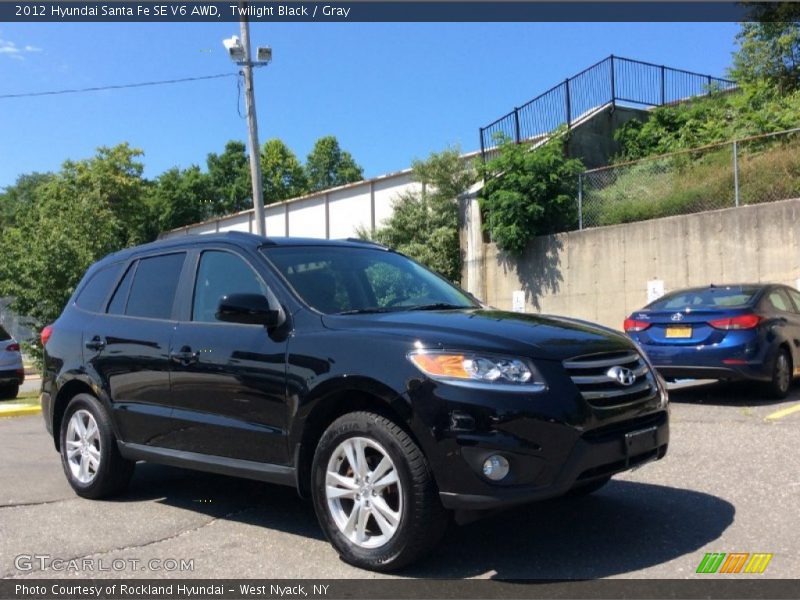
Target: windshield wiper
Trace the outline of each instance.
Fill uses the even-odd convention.
[[[394,307],[374,307],[370,308],[364,308],[347,310],[335,313],[335,315],[344,315],[367,314],[371,314],[392,312],[396,312],[398,309]]]
[[[440,302],[438,303],[434,303],[422,305],[412,306],[407,308],[407,310],[414,311],[437,310],[448,310],[463,309],[474,308],[476,307],[452,304],[448,303]]]

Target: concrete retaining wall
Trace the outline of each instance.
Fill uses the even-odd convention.
[[[514,290],[525,291],[525,311],[559,314],[593,321],[619,329],[626,315],[647,303],[647,281],[656,279],[663,280],[666,291],[697,285],[750,282],[775,282],[796,286],[800,277],[800,199],[771,203],[592,229],[537,238],[532,242],[521,260],[516,260],[498,251],[496,244],[484,244],[483,256],[475,258],[483,264],[482,290],[470,288],[488,303],[499,308],[511,309]]]

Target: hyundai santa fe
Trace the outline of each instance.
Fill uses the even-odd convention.
[[[453,514],[461,521],[484,511],[569,494],[586,494],[600,488],[615,474],[665,456],[668,443],[668,399],[663,383],[636,344],[622,334],[586,322],[494,310],[402,254],[367,242],[260,237],[242,232],[166,240],[114,253],[90,267],[60,317],[42,332],[45,357],[42,400],[44,419],[60,453],[65,475],[78,495],[95,499],[121,493],[141,460],[294,486],[313,503],[322,530],[344,560],[367,569],[388,570],[405,566],[435,546]]]

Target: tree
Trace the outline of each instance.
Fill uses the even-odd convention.
[[[767,82],[781,93],[797,89],[800,85],[800,7],[793,3],[776,3],[762,5],[754,8],[755,21],[743,23],[736,38],[739,48],[734,54],[733,66],[730,71],[731,76],[741,84],[747,85],[762,82]]]
[[[207,166],[211,196],[212,215],[223,215],[241,211],[252,207],[252,186],[248,156],[245,144],[239,141],[229,141],[225,146],[224,152],[220,154],[210,153],[207,157]]]
[[[264,144],[261,154],[261,161],[264,201],[267,204],[303,195],[308,192],[308,185],[303,167],[293,152],[280,139],[271,139]]]
[[[145,197],[146,183],[142,176],[144,165],[138,160],[143,154],[142,150],[130,147],[127,142],[111,147],[99,147],[95,157],[77,161],[65,161],[59,174],[51,183],[62,193],[93,203],[100,208],[107,208],[115,218],[119,225],[117,232],[119,248],[149,241],[152,236],[152,227]],[[52,189],[45,186],[45,190]]]
[[[363,180],[363,170],[354,160],[350,153],[342,150],[335,136],[326,136],[317,140],[306,162],[306,174],[310,191],[317,191],[358,181]]]
[[[184,171],[176,167],[166,171],[159,176],[149,188],[148,199],[155,229],[155,234],[201,221],[209,217],[213,208],[210,179],[208,175],[202,172],[198,166],[193,165]]]
[[[423,185],[421,191],[403,193],[394,203],[394,212],[383,227],[374,233],[373,239],[397,250],[424,264],[455,283],[461,280],[461,258],[458,225],[458,196],[465,192],[475,180],[475,174],[463,160],[457,147],[438,153],[432,153],[426,161],[414,161],[412,166],[414,179]],[[362,230],[361,237],[369,237]]]
[[[0,231],[15,224],[18,215],[29,209],[36,202],[37,190],[40,185],[53,177],[51,173],[35,173],[20,175],[12,186],[7,187],[0,195]]]
[[[150,218],[145,201],[145,182],[141,176],[143,166],[136,160],[142,153],[126,144],[99,148],[95,157],[79,161],[66,161],[58,173],[41,179],[31,193],[34,200],[18,213],[13,225],[4,229],[0,244],[0,295],[14,297],[13,308],[17,313],[31,317],[41,326],[56,319],[87,268],[106,254],[148,240],[148,222]]]
[[[577,222],[577,176],[584,168],[580,160],[567,158],[565,151],[565,134],[556,132],[546,144],[533,149],[525,144],[518,144],[506,139],[500,146],[499,154],[482,167],[482,173],[486,181],[480,199],[482,211],[485,215],[484,226],[500,249],[515,255],[521,255],[532,237],[573,229]]]

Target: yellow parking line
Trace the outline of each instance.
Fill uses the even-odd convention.
[[[797,412],[800,412],[800,403],[777,411],[765,417],[765,420],[776,420]]]

